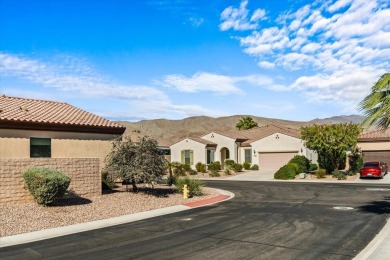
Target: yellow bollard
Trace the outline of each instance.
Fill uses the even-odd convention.
[[[188,199],[189,194],[189,190],[187,184],[185,184],[183,188],[183,197],[184,199]]]

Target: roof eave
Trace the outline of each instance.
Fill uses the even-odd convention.
[[[121,135],[125,132],[126,128],[124,127],[108,127],[102,126],[80,125],[60,124],[48,123],[24,122],[16,121],[0,120],[0,129],[12,129],[35,130],[54,131],[75,132],[109,134]]]

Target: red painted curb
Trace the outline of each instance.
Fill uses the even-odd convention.
[[[184,204],[183,205],[185,206],[192,207],[192,208],[206,205],[217,202],[224,200],[230,197],[231,196],[225,195],[220,195],[212,198],[199,201],[192,202]]]

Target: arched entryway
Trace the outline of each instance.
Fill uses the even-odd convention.
[[[223,167],[224,163],[224,162],[226,159],[230,159],[230,152],[228,148],[224,147],[222,148],[221,148],[220,152],[221,164]]]

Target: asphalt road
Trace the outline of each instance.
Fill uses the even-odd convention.
[[[208,186],[229,190],[237,194],[234,199],[214,205],[122,225],[21,245],[0,249],[0,259],[351,259],[359,253],[381,229],[390,213],[390,193],[389,186],[383,185],[307,183],[245,182],[209,181]],[[355,208],[351,210],[335,210],[333,206],[346,206]],[[375,188],[385,188],[380,190]]]

